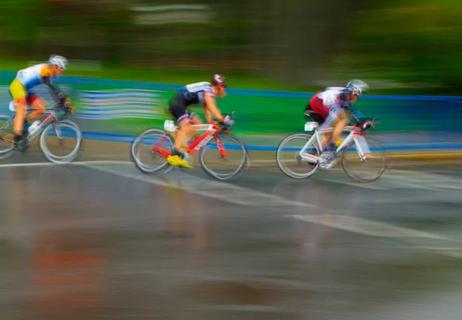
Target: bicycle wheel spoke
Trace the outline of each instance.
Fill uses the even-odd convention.
[[[368,138],[367,142],[369,146],[370,152],[366,154],[361,158],[358,153],[357,146],[353,144],[342,154],[342,165],[345,172],[351,179],[361,182],[371,182],[377,180],[384,172],[386,168],[386,161],[385,150],[382,143],[378,140],[373,138]]]
[[[148,129],[137,137],[132,144],[131,149],[131,153],[132,159],[137,167],[137,168],[146,173],[152,173],[162,169],[167,166],[166,157],[171,154],[173,147],[173,142],[171,138],[161,130],[155,129]]]
[[[40,146],[46,158],[55,163],[66,163],[74,160],[77,156],[80,148],[81,140],[81,133],[76,124],[66,119],[65,121],[52,123],[45,128],[40,137]]]
[[[6,157],[10,156],[13,152],[14,147],[13,146],[13,134],[7,131],[10,117],[5,115],[0,115],[0,159],[6,158]]]
[[[242,171],[246,165],[248,160],[247,152],[245,146],[236,137],[229,135],[217,135],[216,139],[209,142],[200,152],[200,163],[205,172],[217,179],[222,180],[228,180],[234,177]]]
[[[287,137],[280,143],[276,155],[276,160],[281,171],[290,177],[300,179],[309,177],[317,170],[318,166],[319,149],[314,145],[305,146],[311,137],[311,135],[303,134],[295,134]]]

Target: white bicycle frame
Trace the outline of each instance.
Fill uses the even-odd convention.
[[[311,145],[318,149],[321,154],[324,150],[322,139],[323,134],[333,132],[334,128],[332,127],[319,130],[317,122],[307,122],[305,125],[305,131],[310,132],[314,132],[312,136],[305,144],[299,153],[300,157],[304,160],[313,164],[316,164],[320,162],[320,157],[307,152],[307,151]],[[370,153],[370,149],[361,129],[355,126],[346,126],[343,131],[347,133],[346,137],[336,150],[337,154],[343,151],[353,143],[356,145],[358,155],[361,160],[365,160]]]

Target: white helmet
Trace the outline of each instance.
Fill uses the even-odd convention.
[[[355,79],[350,81],[349,81],[346,86],[347,90],[359,96],[360,95],[369,88],[368,84],[361,80]]]
[[[63,70],[65,70],[67,65],[67,60],[65,57],[58,55],[51,55],[48,61],[48,65],[53,66],[57,66],[61,68]]]
[[[214,85],[220,85],[226,88],[227,87],[227,83],[224,76],[223,76],[219,74],[214,74],[213,79],[212,77],[211,84]]]

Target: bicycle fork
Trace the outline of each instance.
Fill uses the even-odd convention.
[[[221,158],[225,158],[227,157],[227,153],[225,149],[221,140],[217,137],[215,137],[215,139],[219,153],[221,157]]]
[[[363,161],[367,159],[367,157],[370,153],[370,149],[368,144],[362,132],[358,133],[359,132],[351,132],[345,139],[337,149],[336,152],[338,154],[344,151],[347,147],[353,143],[355,144],[357,153],[361,161]]]

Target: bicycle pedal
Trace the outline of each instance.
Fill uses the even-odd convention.
[[[321,162],[319,168],[321,169],[328,170],[332,168],[337,164],[338,160],[339,159],[334,159],[331,161]]]

